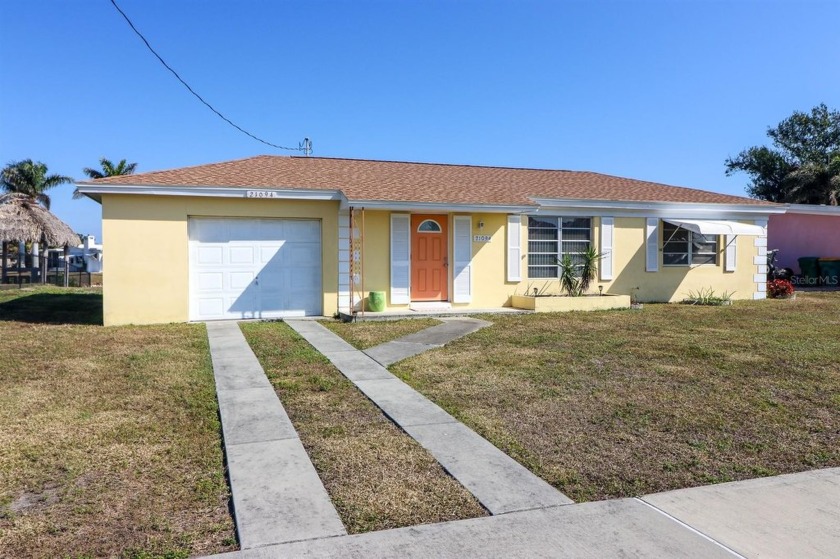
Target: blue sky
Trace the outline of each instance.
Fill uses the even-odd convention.
[[[806,111],[821,102],[840,109],[840,1],[553,1],[346,1],[338,2],[117,0],[160,54],[204,97],[239,125],[274,143],[295,147],[306,135],[314,141],[314,155],[323,156],[586,170],[743,195],[747,176],[724,177],[724,159],[749,146],[766,142],[765,130],[797,110]],[[138,172],[281,152],[258,143],[229,127],[191,96],[151,55],[107,0],[0,0],[0,164],[29,157],[47,163],[51,171],[83,179],[82,167],[95,166],[101,156],[138,162]],[[101,236],[100,206],[89,200],[71,200],[72,185],[52,190],[54,212],[80,232]]]

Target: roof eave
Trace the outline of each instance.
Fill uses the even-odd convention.
[[[444,202],[438,203],[410,201],[369,200],[347,199],[346,207],[362,208],[370,210],[410,211],[423,212],[448,212],[483,213],[496,213],[515,214],[531,212],[537,209],[535,205],[482,204],[474,203],[460,203]]]
[[[100,200],[103,194],[141,195],[164,196],[198,196],[203,197],[289,199],[326,201],[344,201],[344,196],[340,190],[261,187],[226,187],[145,185],[77,183],[79,192],[91,198]]]
[[[712,216],[751,217],[762,218],[772,214],[785,213],[786,207],[776,204],[701,203],[697,202],[641,201],[582,199],[558,199],[533,197],[531,198],[539,207],[538,213],[562,211],[577,214],[596,214],[623,217],[645,216],[652,217],[686,217],[711,218]]]
[[[788,204],[786,213],[791,214],[819,215],[828,216],[836,216],[840,217],[840,206],[817,205],[797,204]]]

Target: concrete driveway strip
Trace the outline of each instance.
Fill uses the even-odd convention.
[[[840,467],[673,491],[644,496],[643,501],[747,557],[776,558],[835,558],[840,556]]]
[[[617,557],[631,558],[708,559],[731,559],[736,556],[717,544],[633,499],[624,499],[533,510],[495,516],[287,544],[218,555],[217,559],[344,558],[360,558],[369,559],[390,557],[459,559],[497,557],[513,558],[558,557],[602,559]]]
[[[215,377],[236,526],[242,549],[314,538],[343,535],[346,531],[293,426],[258,361],[248,345],[237,323],[232,321],[206,323]]]
[[[375,404],[393,421],[431,453],[444,469],[470,491],[492,515],[572,503],[570,499],[515,461],[425,397],[386,370],[380,363],[349,345],[317,322],[288,319],[287,323],[324,355]],[[449,335],[464,331],[466,321],[471,331],[488,323],[470,320],[450,322],[456,326],[448,325]],[[441,330],[434,333],[439,342]]]

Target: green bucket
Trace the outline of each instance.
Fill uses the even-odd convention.
[[[368,299],[368,310],[372,312],[380,312],[384,311],[385,307],[385,291],[370,291]]]

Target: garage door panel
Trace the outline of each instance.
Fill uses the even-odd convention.
[[[255,261],[255,247],[251,246],[231,246],[229,250],[229,262],[234,265],[239,264],[253,264]]]
[[[305,238],[309,239],[319,237],[320,235],[320,226],[319,222],[310,220],[290,220],[284,222],[284,238],[288,239],[293,238]]]
[[[220,243],[225,242],[229,239],[228,224],[228,220],[214,219],[201,219],[199,220],[191,220],[189,228],[190,239],[205,243]]]
[[[210,298],[206,297],[202,298],[198,301],[198,313],[203,316],[218,316],[224,314],[225,310],[224,298],[220,296]]]
[[[290,244],[287,251],[288,263],[294,266],[312,266],[314,262],[319,262],[321,257],[320,252],[320,246],[316,244]]]
[[[275,259],[279,257],[279,255],[283,249],[283,243],[276,244],[273,242],[270,244],[260,246],[259,261],[263,264],[267,264],[271,262]]]
[[[234,271],[229,273],[229,282],[228,287],[232,290],[243,290],[249,287],[254,282],[256,275],[254,271]]]
[[[311,286],[313,282],[317,280],[315,277],[315,270],[300,270],[301,273],[297,273],[290,275],[288,282],[288,287],[295,292],[300,292],[309,291],[309,286]]]
[[[221,272],[203,272],[198,274],[198,289],[202,291],[216,290],[220,290],[224,289],[224,274]]]
[[[248,288],[238,295],[227,295],[224,297],[226,318],[239,318],[246,319],[259,317],[259,310],[257,300],[257,294],[255,289]]]
[[[256,220],[242,219],[231,219],[225,220],[227,228],[227,241],[233,242],[240,241],[252,242],[256,240],[260,240],[259,228],[259,224]]]
[[[189,226],[190,242],[190,320],[205,320],[231,318],[273,318],[322,314],[320,221],[314,220],[249,219],[220,218],[191,218]]]
[[[223,263],[224,259],[224,252],[222,247],[218,246],[199,246],[197,249],[197,263],[203,265],[219,265]]]

